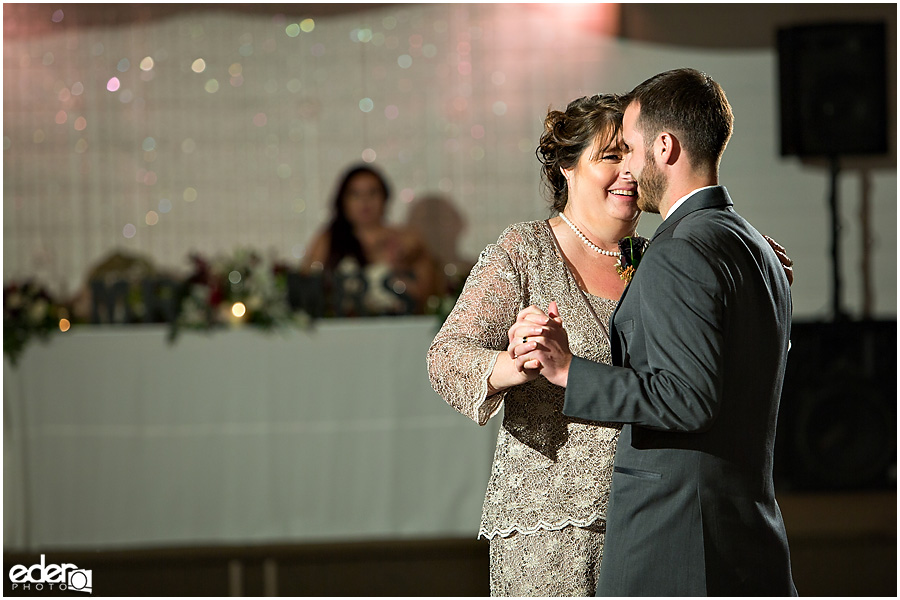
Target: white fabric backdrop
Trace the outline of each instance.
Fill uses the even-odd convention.
[[[827,317],[831,304],[827,173],[778,156],[777,63],[774,51],[704,51],[621,41],[581,27],[583,10],[612,10],[609,6],[482,4],[410,4],[315,20],[312,31],[297,18],[252,17],[208,10],[117,28],[86,28],[70,33],[4,41],[4,280],[36,274],[58,292],[72,293],[80,286],[88,268],[117,247],[149,254],[159,265],[184,268],[189,250],[213,254],[244,245],[295,260],[328,215],[329,197],[339,172],[365,155],[386,171],[396,188],[390,218],[402,222],[413,201],[435,191],[451,197],[469,224],[460,241],[461,254],[474,257],[511,222],[546,217],[534,151],[548,104],[559,108],[574,97],[605,91],[624,92],[655,72],[687,65],[706,70],[723,85],[736,111],[736,132],[722,165],[722,178],[741,212],[761,230],[784,242],[798,265],[794,292],[795,317]],[[859,209],[865,179],[871,184],[875,317],[896,315],[896,169],[845,173],[841,181],[844,305],[858,315],[861,306]],[[646,214],[640,231],[651,235],[660,220]],[[106,91],[112,76],[122,82],[117,92]],[[201,73],[191,69],[197,59],[205,60]]]

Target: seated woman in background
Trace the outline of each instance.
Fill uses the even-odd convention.
[[[338,316],[352,316],[421,313],[427,298],[434,291],[435,267],[425,245],[416,233],[406,228],[388,225],[384,221],[386,206],[390,196],[389,187],[384,177],[373,167],[362,165],[349,169],[341,180],[333,200],[333,217],[328,226],[314,238],[301,262],[301,271],[305,274],[323,274],[325,279],[326,291],[331,307]]]

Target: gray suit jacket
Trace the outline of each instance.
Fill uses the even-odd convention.
[[[725,188],[717,187],[697,192],[661,224],[610,321],[613,367],[574,357],[570,370],[563,413],[580,419],[624,423],[616,454],[598,595],[627,596],[654,595],[796,595],[782,517],[774,497],[772,469],[776,422],[789,341],[791,311],[790,288],[778,259],[763,237],[735,211]]]

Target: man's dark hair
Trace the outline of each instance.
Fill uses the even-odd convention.
[[[688,154],[695,169],[710,167],[717,171],[720,159],[733,131],[733,115],[731,107],[720,85],[706,74],[694,69],[682,68],[661,73],[648,79],[634,88],[626,97],[626,105],[632,102],[640,103],[640,113],[636,124],[648,146],[662,131],[669,131],[677,137]]]

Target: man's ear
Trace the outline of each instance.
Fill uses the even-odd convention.
[[[654,145],[654,150],[662,164],[673,165],[678,159],[682,151],[680,143],[677,137],[670,133],[665,131],[660,133]]]

